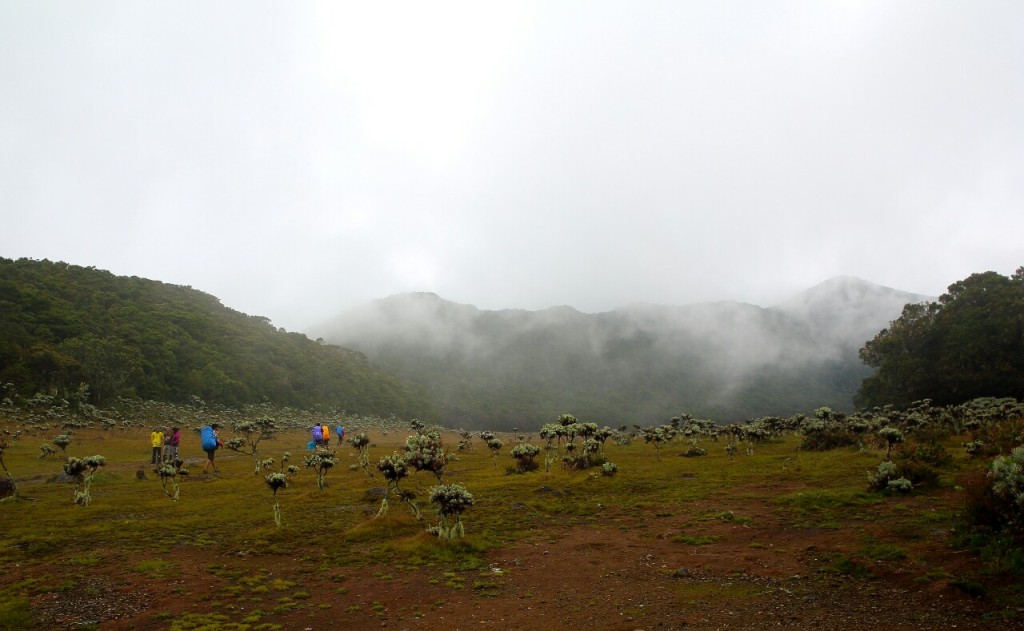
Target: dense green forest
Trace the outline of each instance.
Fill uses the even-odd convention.
[[[1020,267],[1010,278],[991,271],[974,274],[951,285],[937,301],[923,304],[908,304],[900,317],[865,345],[860,353],[862,360],[876,371],[865,379],[856,399],[859,404],[868,406],[888,404],[904,406],[915,400],[929,399],[940,405],[955,404],[979,397],[1011,397],[1024,400],[1024,267]]]
[[[355,413],[430,418],[437,416],[424,391],[372,366],[363,354],[275,328],[267,318],[243,314],[223,306],[217,298],[194,289],[135,277],[120,277],[103,270],[41,260],[0,258],[0,383],[11,384],[6,395],[25,396],[43,393],[105,405],[122,396],[180,403],[197,396],[207,402],[231,405],[266,402],[301,408],[323,406]]]

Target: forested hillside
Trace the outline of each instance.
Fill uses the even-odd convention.
[[[930,399],[937,404],[948,405],[982,397],[1011,397],[1024,400],[1024,266],[1009,277],[991,271],[974,274],[949,286],[949,291],[934,302],[908,305],[900,317],[866,344],[860,354],[866,364],[877,369],[858,392],[858,401],[865,405],[897,404],[905,405],[914,400]]]
[[[194,395],[210,402],[232,405],[268,401],[280,405],[307,408],[315,406],[333,407],[355,413],[431,418],[436,415],[424,392],[371,365],[363,353],[307,339],[305,335],[276,329],[267,318],[243,314],[223,306],[217,298],[193,289],[135,277],[119,277],[105,271],[58,262],[0,258],[0,382],[22,397],[39,392],[67,397],[87,395],[90,403],[107,404],[119,396],[182,402]]]
[[[382,367],[428,388],[440,408],[442,419],[450,426],[501,428],[534,428],[567,410],[582,418],[613,425],[657,423],[684,412],[723,422],[767,415],[790,415],[826,405],[841,410],[852,409],[852,397],[870,371],[857,359],[858,348],[896,317],[906,303],[925,300],[923,296],[901,292],[855,279],[841,277],[817,286],[775,309],[729,302],[674,306],[639,304],[605,313],[584,314],[566,306],[539,311],[510,310],[487,311],[447,301],[433,294],[402,294],[352,310],[312,332],[331,341],[363,351]]]

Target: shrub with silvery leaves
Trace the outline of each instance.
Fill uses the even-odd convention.
[[[890,493],[906,494],[911,492],[912,488],[912,484],[910,480],[904,477],[887,480],[886,491]]]
[[[97,470],[106,464],[105,458],[99,454],[82,459],[70,456],[63,465],[64,472],[76,481],[76,487],[74,497],[74,503],[84,507],[89,505],[91,501],[91,495],[90,490],[93,476]]]
[[[511,455],[517,462],[516,472],[521,473],[536,470],[539,466],[535,461],[536,456],[541,452],[540,448],[536,445],[524,442],[516,445],[511,451]]]
[[[368,449],[370,444],[370,440],[368,436],[364,431],[360,431],[350,441],[351,445],[358,450],[359,464],[364,471],[372,478],[374,478],[373,474],[369,469],[369,462]]]
[[[664,425],[660,426],[650,427],[642,429],[642,435],[644,442],[653,445],[656,453],[656,457],[660,459],[660,452],[661,448],[675,437],[677,431],[670,425]]]
[[[389,507],[388,499],[390,495],[395,494],[409,506],[414,516],[418,520],[423,518],[417,505],[414,501],[415,493],[400,489],[400,481],[407,477],[410,472],[407,461],[407,455],[393,453],[392,455],[381,458],[377,464],[377,468],[388,482],[380,509],[377,515],[379,517],[387,514]]]
[[[275,472],[268,474],[265,478],[265,482],[272,492],[274,499],[274,518],[275,524],[279,529],[282,524],[280,507],[277,495],[278,491],[288,486],[288,476],[283,473]]]
[[[430,502],[438,506],[438,513],[440,521],[436,529],[439,538],[449,540],[455,539],[464,536],[465,532],[461,519],[461,514],[467,509],[475,504],[475,497],[459,484],[441,484],[431,488],[429,494]]]
[[[328,471],[338,464],[338,458],[330,451],[325,449],[316,449],[305,457],[304,463],[307,468],[313,468],[316,473],[316,479],[318,487],[321,491],[325,490],[326,486],[325,478]]]
[[[491,432],[489,431],[480,432],[480,437],[485,443],[492,455],[495,467],[497,467],[497,460],[504,443]]]
[[[892,462],[887,460],[880,463],[875,471],[868,473],[869,490],[880,490],[886,486],[889,480],[898,477],[896,465]]]
[[[962,444],[966,453],[971,456],[977,456],[981,454],[983,450],[985,443],[980,440],[974,440]]]
[[[251,456],[254,461],[254,475],[259,475],[261,466],[261,462],[258,452],[259,443],[263,440],[271,438],[279,431],[275,420],[268,417],[261,417],[253,420],[234,421],[231,425],[233,431],[242,434],[242,437],[232,437],[225,445],[228,449]]]
[[[1011,524],[1020,524],[1024,519],[1024,446],[1020,446],[1013,449],[1009,455],[999,456],[994,459],[990,467],[990,474],[992,478],[992,492],[1003,502],[1003,508]]]
[[[909,493],[912,489],[912,482],[902,475],[896,464],[889,460],[886,460],[881,462],[875,472],[868,474],[869,490],[904,494]]]
[[[272,492],[274,501],[274,518],[275,524],[279,529],[282,524],[281,513],[278,496],[278,491],[288,487],[291,477],[300,471],[299,467],[292,465],[284,466],[290,458],[290,454],[286,451],[281,462],[280,471],[270,473],[264,477],[265,483]],[[266,459],[260,464],[266,468],[271,468],[274,463],[273,459]]]
[[[891,459],[891,454],[894,446],[904,441],[904,436],[903,432],[896,428],[892,427],[885,427],[878,431],[878,436],[884,440],[887,446],[886,460]]]
[[[189,471],[183,467],[185,461],[179,457],[175,457],[172,461],[161,464],[154,468],[154,472],[160,479],[163,492],[174,501],[178,500],[180,496],[180,486],[178,482],[179,476],[185,476],[189,475]]]
[[[416,471],[426,471],[432,473],[440,483],[447,467],[453,456],[444,448],[440,434],[434,430],[409,436],[406,441],[405,450],[405,461],[407,465]]]
[[[72,441],[71,435],[65,433],[60,435],[56,436],[52,441],[54,445],[61,449],[62,453],[66,453],[66,449]]]

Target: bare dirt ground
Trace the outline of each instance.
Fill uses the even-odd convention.
[[[981,562],[971,554],[949,548],[945,532],[922,532],[902,559],[863,561],[848,571],[837,571],[828,564],[863,547],[863,537],[874,533],[870,519],[850,528],[791,528],[773,504],[744,498],[727,507],[697,502],[677,514],[604,512],[581,523],[572,520],[490,553],[487,568],[453,572],[431,567],[411,570],[331,568],[317,572],[292,557],[252,556],[226,552],[213,556],[186,547],[171,554],[179,569],[166,576],[142,576],[128,570],[135,562],[95,568],[72,590],[38,595],[32,604],[49,628],[160,629],[176,624],[183,629],[231,628],[248,613],[254,616],[248,628],[337,629],[453,630],[484,629],[590,629],[611,631],[761,628],[832,629],[954,629],[1019,628],[1023,605],[1015,621],[991,617],[992,604],[953,585],[952,577],[978,575]],[[724,509],[745,519],[693,519]],[[209,572],[211,562],[237,571],[233,578]],[[265,577],[261,590],[239,581],[237,577]],[[683,531],[705,538],[695,544],[675,540]]]

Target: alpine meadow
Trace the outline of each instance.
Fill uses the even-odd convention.
[[[1024,628],[1024,2],[660,0],[469,1],[221,0],[216,2],[0,0],[0,631],[668,631],[756,629],[973,631]]]
[[[685,305],[634,304],[592,315],[570,308],[488,311],[426,293],[397,294],[344,312],[303,334],[274,327],[267,318],[239,313],[197,289],[58,262],[0,258],[0,562],[0,629],[488,629],[943,628],[1003,629],[1021,625],[1024,609],[1024,267],[1007,276],[989,270],[953,282],[941,297],[922,296],[849,277],[833,278],[770,308],[728,301]],[[171,429],[180,429],[180,446],[170,450]]]

